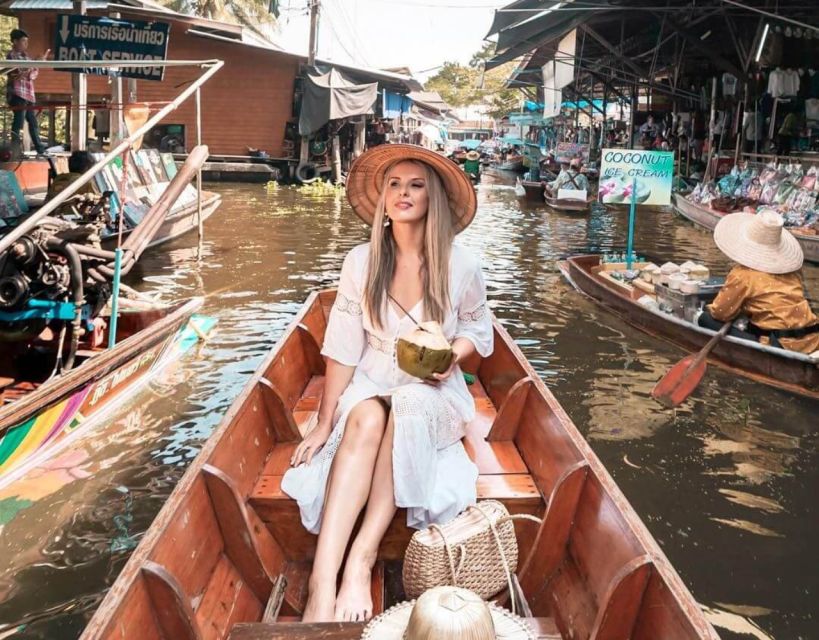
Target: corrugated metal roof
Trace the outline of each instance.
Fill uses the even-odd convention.
[[[73,4],[71,0],[12,0],[1,5],[4,8],[12,10],[52,10],[73,11]],[[87,9],[106,9],[110,3],[105,0],[87,0]]]

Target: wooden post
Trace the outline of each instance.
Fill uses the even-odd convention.
[[[87,81],[86,74],[72,72],[72,106],[71,129],[71,151],[85,151],[87,143]],[[73,5],[74,12],[80,15],[86,15],[87,9],[85,0],[74,0]]]
[[[744,134],[743,113],[747,108],[748,92],[747,81],[744,85],[743,100],[738,107],[738,129],[736,137],[735,158],[735,166],[738,162],[743,142]]]
[[[308,65],[312,68],[315,64],[315,60],[317,52],[318,19],[319,5],[320,4],[319,0],[310,0],[310,27],[309,38]]]
[[[712,80],[712,88],[711,103],[709,127],[708,138],[709,144],[709,148],[705,173],[703,178],[703,182],[707,182],[711,172],[711,162],[713,154],[713,131],[715,122],[717,79],[715,76]]]
[[[309,37],[308,60],[308,71],[314,68],[317,53],[318,39],[318,24],[319,0],[310,0],[310,26]],[[309,159],[309,136],[302,136],[300,147],[299,165],[305,164]]]
[[[203,240],[202,198],[202,174],[201,165],[197,167],[196,178],[197,200],[197,221],[199,242]],[[195,95],[196,117],[196,130],[197,148],[202,145],[201,103],[201,95],[200,88],[197,87]]]
[[[366,116],[362,115],[357,118],[354,123],[354,139],[353,158],[355,159],[363,153],[365,144]]]
[[[634,148],[634,128],[638,103],[637,91],[637,87],[635,84],[632,88],[631,99],[631,106],[629,124],[629,148]]]
[[[124,111],[124,89],[122,76],[117,74],[113,79],[111,85],[111,100],[113,108],[109,109],[109,134],[112,145],[123,139],[124,123],[123,117]],[[121,14],[115,11],[110,14],[111,18],[120,20]]]
[[[336,184],[341,180],[341,164],[340,141],[339,134],[334,134],[331,139],[332,169],[333,179]]]

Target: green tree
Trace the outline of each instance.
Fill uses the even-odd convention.
[[[479,87],[480,77],[480,72],[476,69],[453,62],[445,62],[439,72],[425,83],[426,90],[438,92],[445,101],[452,107],[460,107],[479,103],[482,97],[482,93]]]
[[[439,72],[428,80],[425,85],[428,90],[438,92],[447,103],[454,107],[483,104],[487,109],[487,114],[494,118],[500,118],[517,108],[521,98],[519,90],[506,88],[506,82],[516,66],[514,61],[484,72],[484,64],[495,55],[495,43],[490,42],[483,45],[481,49],[474,54],[466,66],[453,62],[445,62]]]
[[[278,2],[269,0],[159,0],[166,6],[181,13],[201,16],[209,19],[236,24],[246,27],[264,36],[270,36],[277,24],[275,16],[278,11]]]

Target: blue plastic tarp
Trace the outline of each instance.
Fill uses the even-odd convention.
[[[383,117],[393,119],[410,112],[412,101],[408,96],[385,90],[384,89],[382,99],[382,107]]]

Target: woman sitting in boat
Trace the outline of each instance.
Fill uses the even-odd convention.
[[[546,197],[556,198],[560,189],[584,190],[589,191],[589,182],[585,175],[581,174],[582,164],[580,158],[573,158],[569,164],[561,160],[561,170],[557,177],[554,181],[542,183]]]
[[[749,322],[746,330],[733,328],[730,334],[806,354],[819,350],[819,317],[814,313],[805,297],[802,273],[803,253],[800,245],[790,232],[784,229],[782,216],[770,209],[757,214],[737,213],[727,215],[720,220],[714,231],[715,242],[724,254],[738,264],[731,269],[724,285],[715,299],[699,317],[698,323],[706,328],[719,329],[722,324],[741,316],[747,317]]]
[[[476,501],[477,468],[469,459],[461,442],[467,424],[475,415],[474,402],[458,365],[477,351],[484,358],[493,350],[493,332],[479,260],[453,242],[454,235],[469,225],[476,211],[476,195],[467,175],[453,162],[421,147],[395,144],[378,147],[362,155],[352,166],[347,182],[347,196],[357,215],[372,226],[370,242],[356,247],[344,259],[337,297],[331,312],[322,351],[327,361],[325,384],[316,425],[296,448],[281,488],[298,502],[304,528],[319,535],[303,621],[364,620],[372,614],[371,573],[380,543],[399,506],[407,509],[407,524],[417,529],[448,521]],[[454,352],[448,370],[425,381],[407,374],[397,367],[395,351],[397,338],[414,330],[421,321],[438,321]],[[354,525],[366,503],[366,513],[347,557],[340,590],[336,592],[337,577]]]

